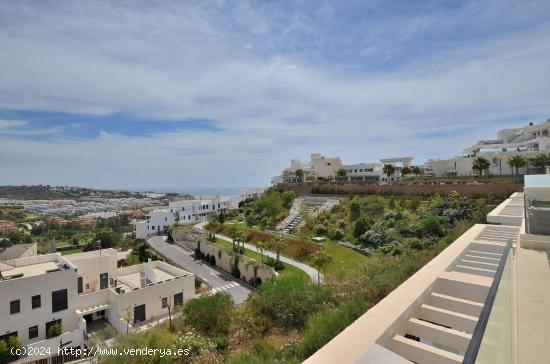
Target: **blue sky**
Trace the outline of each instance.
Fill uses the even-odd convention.
[[[480,138],[493,138],[498,129],[538,122],[550,118],[550,3],[546,1],[251,1],[106,2],[100,1],[0,1],[0,184],[55,184],[137,188],[262,186],[294,158],[306,159],[311,152],[342,156],[345,163],[368,162],[386,157],[412,155],[419,164],[428,158],[451,157]]]

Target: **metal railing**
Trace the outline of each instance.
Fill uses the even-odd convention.
[[[476,361],[489,319],[501,280],[503,273],[512,245],[512,239],[509,239],[506,244],[500,261],[486,299],[484,305],[473,333],[472,338],[469,344],[463,360],[463,364],[474,364]]]

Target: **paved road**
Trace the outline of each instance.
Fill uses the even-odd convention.
[[[176,245],[169,244],[165,242],[165,237],[161,236],[155,236],[148,239],[147,242],[152,248],[171,261],[208,282],[211,287],[213,292],[220,292],[224,291],[228,293],[232,296],[235,303],[240,304],[246,299],[252,290],[246,286],[241,282],[228,274],[222,273],[204,264],[200,261],[196,261],[191,257],[191,253]]]
[[[306,264],[297,261],[287,257],[280,255],[280,260],[285,263],[292,265],[305,272],[309,275],[314,282],[317,282],[318,276],[318,271],[314,268]],[[244,248],[254,251],[258,251],[255,245],[244,243]],[[232,242],[232,239],[224,235],[216,234],[217,238],[225,241]],[[264,250],[264,255],[276,258],[276,253],[268,250]],[[204,226],[207,222],[202,222],[195,225],[198,229],[205,231]],[[325,279],[321,273],[320,277],[321,283]]]

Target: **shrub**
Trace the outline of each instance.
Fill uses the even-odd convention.
[[[57,323],[49,327],[48,332],[47,330],[46,336],[48,339],[51,338],[56,337],[62,334],[63,332],[63,327],[61,323]]]
[[[331,239],[336,240],[342,240],[344,237],[344,231],[340,229],[335,229],[331,237]]]
[[[327,234],[327,227],[322,224],[317,224],[315,227],[315,234],[319,236],[323,236]]]
[[[326,297],[326,292],[324,287],[316,285],[310,283],[308,279],[301,276],[287,276],[263,284],[250,299],[251,307],[270,318],[277,324],[283,327],[300,326],[304,324],[305,320],[308,315],[317,311]]]
[[[359,238],[362,235],[367,231],[369,230],[370,226],[369,222],[365,219],[366,218],[360,217],[355,223],[353,235],[355,238]]]
[[[299,349],[300,356],[305,359],[311,355],[324,345],[348,326],[366,311],[370,305],[365,301],[363,297],[356,296],[353,300],[347,302],[335,309],[325,309],[311,316],[307,321],[306,328]]]
[[[234,303],[230,295],[226,293],[217,293],[213,295],[207,295],[195,298],[187,302],[183,309],[183,319],[184,323],[190,325],[195,328],[200,332],[207,335],[228,335],[230,324],[234,309]]]
[[[195,275],[195,289],[196,289],[200,288],[203,282],[201,278],[199,276]]]
[[[425,243],[420,239],[416,237],[412,237],[407,240],[407,243],[410,248],[416,250],[421,250],[425,248]]]
[[[284,269],[284,264],[280,261],[278,261],[274,258],[267,256],[264,259],[264,264],[265,264],[273,268],[277,271],[280,271]]]
[[[254,287],[259,287],[262,283],[262,282],[261,278],[257,277],[253,277],[249,279],[249,284],[250,284]]]
[[[360,215],[361,211],[361,205],[359,201],[357,200],[352,200],[350,204],[350,218],[352,221],[358,219]]]
[[[287,191],[283,193],[282,192],[281,199],[282,197],[283,206],[288,209],[289,208],[290,208],[296,196],[294,192],[295,191]]]
[[[448,220],[444,217],[430,215],[422,220],[422,227],[425,233],[429,235],[436,236],[440,236],[444,235],[444,226]]]
[[[190,331],[178,337],[176,341],[176,347],[180,348],[184,348],[189,350],[189,355],[185,356],[187,360],[192,359],[205,354],[215,351],[217,347],[216,343],[209,338],[198,335],[192,331]]]

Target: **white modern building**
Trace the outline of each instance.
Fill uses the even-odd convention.
[[[349,181],[366,181],[371,180],[378,181],[382,179],[385,175],[383,171],[384,163],[360,163],[356,164],[343,165],[342,167],[346,172],[346,176]]]
[[[160,261],[155,261],[117,269],[117,252],[112,249],[99,250],[65,256],[58,253],[21,258],[2,262],[2,278],[0,278],[0,340],[6,340],[11,336],[17,336],[24,347],[51,348],[51,354],[55,356],[58,347],[78,347],[82,345],[88,333],[87,327],[98,320],[107,321],[119,332],[133,331],[142,323],[167,316],[169,307],[177,306],[194,297],[194,275],[188,272]],[[54,325],[61,325],[61,335],[50,338]]]
[[[209,216],[222,213],[226,213],[228,210],[238,208],[239,203],[249,198],[262,196],[264,189],[249,189],[241,192],[239,195],[230,197],[219,197],[207,199],[182,200],[170,202],[168,208],[154,210],[148,213],[145,220],[133,222],[135,226],[135,234],[137,239],[143,239],[150,235],[161,234],[167,231],[171,225],[176,224],[183,225],[196,223],[207,220]]]
[[[476,157],[483,157],[489,160],[491,163],[489,170],[490,175],[511,175],[513,172],[507,162],[512,156],[519,155],[530,158],[542,153],[546,154],[550,153],[550,119],[538,124],[530,124],[521,128],[503,129],[498,132],[496,139],[478,141],[476,144],[464,150],[462,155],[447,159],[437,159],[429,160],[428,163],[433,172],[436,177],[449,176],[468,176],[473,175],[472,164]],[[526,167],[519,171],[522,175],[527,172]]]
[[[378,162],[373,163],[343,164],[340,157],[329,158],[321,156],[321,154],[311,154],[310,162],[302,162],[297,159],[291,160],[291,165],[282,171],[282,174],[272,178],[272,185],[276,186],[277,184],[320,180],[335,179],[337,175],[338,170],[343,169],[346,173],[346,179],[349,181],[378,181],[397,180],[401,178],[401,169],[404,167],[411,167],[413,157],[402,157],[382,159]],[[396,168],[395,173],[389,177],[383,172],[384,164],[393,164]],[[303,171],[303,179],[296,175],[297,170]]]
[[[283,170],[281,176],[275,176],[272,182],[273,184],[290,182],[299,182],[307,180],[327,179],[335,177],[337,171],[342,168],[342,162],[340,157],[325,157],[320,154],[315,153],[310,155],[310,160],[306,162],[302,162],[298,159],[292,159],[289,167]],[[303,173],[303,177],[297,176],[296,173],[300,169]]]

